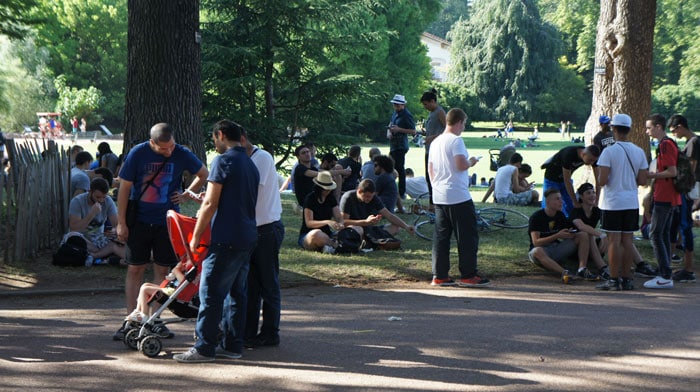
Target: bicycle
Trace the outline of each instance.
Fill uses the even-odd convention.
[[[486,233],[502,229],[520,229],[528,227],[529,217],[521,212],[501,207],[485,207],[487,208],[476,209],[477,221],[477,225],[479,232]],[[435,219],[435,213],[427,208],[423,207],[423,203],[427,199],[427,195],[422,195],[415,200],[411,209],[412,213],[419,215],[414,222],[415,231],[417,236],[425,240],[432,241]]]

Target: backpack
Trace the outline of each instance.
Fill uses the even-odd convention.
[[[85,262],[88,256],[87,245],[87,241],[81,236],[75,235],[67,238],[61,245],[57,251],[53,256],[53,265],[60,266],[85,266]]]
[[[677,175],[673,179],[673,185],[676,191],[681,194],[686,194],[694,188],[696,181],[690,158],[681,151],[676,144],[678,151],[677,163],[676,167],[677,171]]]
[[[362,246],[362,238],[358,232],[351,228],[344,228],[337,233],[336,237],[338,245],[335,249],[336,253],[355,253],[359,251]]]

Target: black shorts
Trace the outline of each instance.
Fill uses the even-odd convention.
[[[130,265],[144,265],[151,262],[151,255],[156,265],[172,267],[177,264],[177,258],[170,242],[167,226],[154,225],[137,222],[134,226],[129,229],[129,234],[126,246],[126,263]]]
[[[603,231],[611,232],[632,233],[639,229],[639,209],[631,209],[629,210],[602,210],[601,217],[601,227]]]

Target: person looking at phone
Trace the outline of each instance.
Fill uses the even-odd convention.
[[[518,153],[514,153],[510,158],[508,164],[498,168],[495,178],[483,200],[486,201],[490,195],[491,191],[494,191],[495,203],[502,204],[524,206],[538,203],[539,197],[538,192],[531,187],[532,184],[527,182],[526,178],[532,174],[531,166],[527,166],[525,170],[521,170],[523,163],[523,159],[522,155]]]
[[[109,218],[110,222],[117,222],[117,210],[114,201],[108,196],[109,186],[107,180],[100,178],[95,178],[90,182],[89,191],[78,195],[71,199],[69,206],[69,227],[71,231],[81,233],[85,237],[89,254],[95,259],[103,258],[114,254],[121,259],[125,259],[125,247],[114,242],[107,237],[104,232],[105,221]]]
[[[383,228],[391,234],[396,235],[401,228],[412,234],[416,233],[414,227],[406,223],[400,218],[387,209],[377,195],[374,181],[370,179],[365,179],[360,182],[357,189],[345,192],[341,197],[340,208],[346,227],[351,227],[364,236],[364,227],[378,225],[384,217],[389,223]]]
[[[528,231],[530,239],[530,245],[529,258],[534,264],[561,275],[562,281],[566,283],[577,278],[577,274],[572,274],[561,265],[569,259],[577,255],[579,262],[579,268],[586,268],[590,250],[589,239],[589,234],[575,229],[562,211],[564,203],[561,192],[556,188],[550,188],[544,193],[546,207],[537,211],[529,218]],[[588,280],[596,280],[598,276],[592,273],[582,277]]]

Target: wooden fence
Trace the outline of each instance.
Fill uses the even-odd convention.
[[[8,174],[0,176],[0,264],[19,264],[37,257],[41,251],[56,249],[63,235],[68,230],[68,215],[70,175],[69,150],[61,148],[51,141],[44,139],[28,139],[23,141],[8,139],[5,144],[11,167]]]

